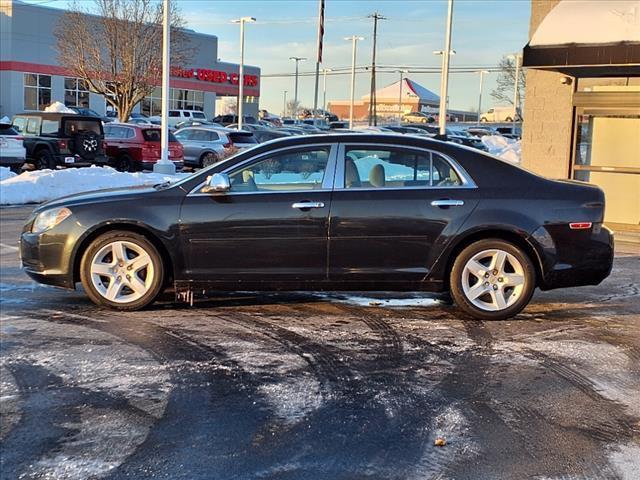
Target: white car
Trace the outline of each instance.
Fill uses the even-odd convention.
[[[168,120],[169,128],[175,128],[177,124],[190,120],[194,120],[207,121],[207,117],[202,111],[192,110],[173,109],[168,111]],[[154,117],[150,117],[150,120],[156,121],[160,122],[161,118],[156,116]]]
[[[519,112],[515,113],[513,106],[508,107],[496,107],[492,108],[485,112],[481,114],[480,121],[484,123],[485,122],[511,122],[515,119],[516,121],[520,121],[521,119]]]
[[[13,128],[11,124],[2,122],[0,125],[0,166],[9,167],[12,171],[19,172],[24,164],[26,156],[26,149],[24,148],[22,138],[17,131]]]

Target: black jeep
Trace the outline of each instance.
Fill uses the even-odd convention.
[[[38,169],[54,169],[59,166],[76,167],[95,165],[105,165],[108,159],[103,145],[104,135],[102,121],[98,118],[82,115],[63,113],[34,112],[19,114],[13,117],[13,125],[23,137],[23,141],[26,151],[27,163],[32,163]]]

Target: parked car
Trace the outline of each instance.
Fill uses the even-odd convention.
[[[120,124],[115,123],[104,126],[106,151],[111,163],[117,170],[128,172],[142,170],[151,170],[161,156],[161,131],[157,126],[133,124]],[[180,142],[169,131],[169,158],[175,165],[177,170],[182,169],[184,160],[183,148]]]
[[[195,126],[181,129],[173,133],[179,142],[180,141],[184,149],[184,158],[185,166],[194,167],[207,167],[219,162],[226,157],[228,151],[233,145],[227,135],[222,131],[204,126]]]
[[[175,125],[175,130],[196,126],[202,126],[218,128],[222,128],[224,126],[213,121],[203,120],[189,120],[187,121],[181,122]]]
[[[81,115],[95,117],[101,119],[105,123],[113,122],[116,118],[101,115],[92,109],[86,107],[70,106],[66,107],[72,110]]]
[[[253,132],[242,130],[237,130],[226,128],[222,129],[217,129],[217,131],[224,132],[229,139],[231,143],[234,148],[242,150],[243,149],[255,147],[258,142]]]
[[[605,195],[599,187],[579,182],[549,180],[484,153],[444,142],[409,135],[331,135],[287,138],[250,149],[171,185],[78,194],[41,205],[29,217],[21,235],[20,256],[25,272],[37,282],[73,289],[78,281],[95,304],[122,310],[136,310],[151,304],[170,282],[179,298],[192,303],[195,295],[219,290],[330,290],[449,291],[461,311],[477,319],[506,319],[519,313],[529,302],[536,287],[543,289],[598,284],[610,274],[613,261],[613,236],[603,224]]]
[[[423,129],[417,128],[413,126],[393,125],[384,125],[383,128],[398,133],[406,134],[421,135],[427,135],[427,132]]]
[[[498,133],[506,137],[511,138],[516,140],[521,138],[522,132],[521,127],[516,126],[515,128],[512,126],[497,126],[495,129]]]
[[[14,115],[12,123],[23,138],[23,143],[26,150],[27,162],[31,163],[38,169],[54,169],[59,166],[73,166],[77,167],[93,165],[103,165],[107,163],[103,142],[104,138],[103,123],[99,118],[74,114],[46,112],[30,112]]]
[[[232,124],[238,123],[238,115],[226,114],[224,115],[219,115],[213,118],[213,121],[222,125],[225,126]],[[243,116],[243,124],[253,124],[257,123],[257,119],[252,116]]]
[[[411,112],[403,115],[402,120],[409,123],[434,123],[434,117],[430,115],[423,112]]]
[[[492,108],[481,114],[480,118],[480,122],[511,122],[515,119],[516,121],[521,120],[520,112],[516,112],[513,106],[507,106],[505,107],[496,107]]]
[[[466,131],[468,134],[478,138],[481,138],[485,136],[498,135],[497,131],[489,127],[470,127],[472,128],[467,128]]]
[[[207,117],[202,111],[194,110],[174,109],[168,110],[168,123],[170,128],[174,128],[179,123],[191,120],[203,121],[207,121]],[[158,116],[157,120],[161,120]],[[152,117],[153,119],[157,118]]]
[[[484,151],[488,150],[481,140],[481,139],[470,134],[466,131],[462,129],[455,128],[446,128],[447,137],[449,140],[459,144],[479,149]]]
[[[309,135],[312,133],[311,132],[293,125],[286,125],[277,129],[278,131],[287,133],[290,135]]]
[[[306,125],[310,125],[324,131],[329,130],[329,125],[326,119],[324,118],[308,118],[301,120],[301,123]]]
[[[18,131],[14,129],[10,123],[6,123],[0,122],[0,166],[7,167],[16,173],[20,172],[25,161],[26,155],[26,151],[23,144],[23,140]]]
[[[291,135],[286,132],[272,128],[266,127],[260,124],[243,124],[243,130],[252,132],[258,143],[262,143],[279,138],[283,138]],[[231,124],[226,127],[232,129],[237,129],[238,125],[236,124]]]

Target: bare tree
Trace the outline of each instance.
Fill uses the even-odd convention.
[[[228,98],[224,100],[222,107],[222,113],[225,114],[230,114],[235,115],[237,112],[237,101],[232,98]]]
[[[498,65],[500,69],[496,82],[496,88],[491,92],[491,96],[500,103],[505,103],[513,105],[515,82],[515,72],[516,68],[515,59],[507,56],[503,56]],[[526,73],[520,68],[518,94],[518,105],[522,106],[525,91],[526,81]]]
[[[301,108],[301,104],[300,101],[296,102],[293,98],[292,100],[288,100],[286,105],[287,107],[287,111],[289,116],[293,118],[297,118],[298,117],[298,113]]]
[[[134,107],[160,84],[162,59],[162,28],[163,8],[162,3],[151,0],[94,0],[94,9],[90,10],[75,3],[59,22],[55,31],[56,41],[60,62],[72,75],[84,80],[90,91],[104,96],[107,102],[116,109],[120,121],[127,122]],[[183,20],[176,8],[172,6],[171,19],[171,65],[181,65],[190,53],[187,37],[182,29]]]

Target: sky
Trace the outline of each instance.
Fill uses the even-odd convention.
[[[258,21],[245,27],[245,63],[260,67],[262,73],[260,107],[279,114],[282,110],[284,90],[288,91],[288,100],[294,97],[294,62],[288,59],[292,56],[307,57],[308,61],[300,63],[300,72],[311,72],[315,70],[318,0],[176,0],[189,29],[218,36],[219,46],[218,56],[221,60],[236,63],[240,61],[239,26],[230,20],[249,15]],[[376,11],[388,18],[378,23],[377,64],[402,67],[438,67],[442,59],[431,52],[444,49],[444,43],[447,2],[443,0],[325,0],[325,30],[323,68],[343,68],[351,66],[351,42],[344,40],[347,36],[358,35],[366,38],[358,43],[356,65],[371,64],[373,20],[366,16]],[[503,55],[520,51],[527,42],[531,0],[454,0],[452,47],[457,53],[451,59],[451,66],[495,66]],[[451,73],[449,85],[449,103],[451,108],[468,110],[477,108],[480,75],[476,73]],[[327,100],[348,100],[350,91],[350,75],[329,75],[327,82]],[[313,75],[299,78],[299,100],[303,106],[313,106],[314,84]],[[439,94],[440,75],[435,73],[408,73],[409,78]],[[489,94],[494,87],[496,72],[485,76],[483,110],[495,104]],[[356,98],[369,93],[370,83],[369,72],[356,75]],[[399,80],[399,73],[378,73],[376,85],[380,88]],[[64,8],[70,3],[66,0],[48,0],[47,6]],[[282,77],[270,77],[277,74],[289,74]]]

